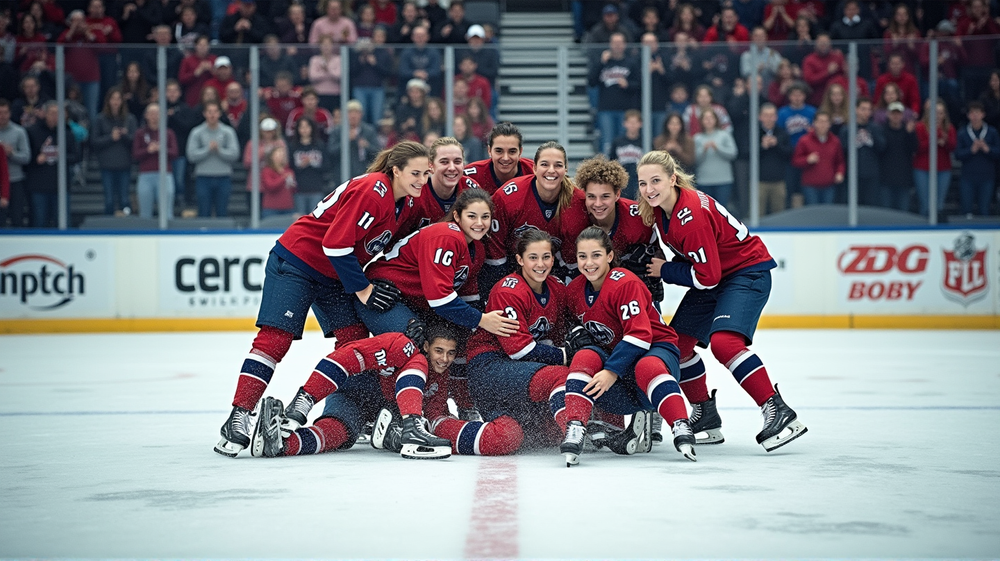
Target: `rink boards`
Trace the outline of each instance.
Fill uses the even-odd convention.
[[[107,234],[0,235],[0,332],[185,331],[252,329],[264,279],[264,266],[277,233],[204,233],[152,234],[135,232]],[[767,231],[760,234],[779,266],[773,272],[773,290],[760,324],[765,327],[884,328],[1000,328],[1000,229],[884,229],[841,231]],[[685,291],[668,285],[663,308],[668,317]],[[317,328],[312,317],[307,327]]]

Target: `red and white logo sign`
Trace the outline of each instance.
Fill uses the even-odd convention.
[[[983,298],[988,291],[987,265],[986,260],[987,248],[979,249],[975,248],[975,237],[970,233],[964,233],[955,240],[953,251],[943,250],[944,260],[944,275],[942,286],[945,296],[966,306],[970,303]]]
[[[930,255],[930,249],[924,244],[913,244],[902,248],[892,245],[852,245],[838,256],[837,265],[839,271],[845,275],[864,275],[878,277],[872,280],[853,280],[849,285],[847,300],[886,301],[911,300],[924,281],[913,279],[886,279],[883,275],[917,275],[926,272]]]

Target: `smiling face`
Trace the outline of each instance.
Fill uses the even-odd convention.
[[[613,186],[605,183],[598,183],[590,182],[585,187],[585,205],[587,213],[598,223],[612,222],[615,218],[616,204],[621,195],[615,193]]]
[[[464,167],[464,159],[461,147],[454,145],[439,146],[431,162],[432,181],[435,186],[442,186],[447,187],[449,191],[457,186],[462,176]]]
[[[439,337],[431,341],[424,342],[424,350],[427,357],[428,366],[438,374],[445,374],[454,361],[457,355],[457,342],[452,340]]]
[[[551,242],[546,241],[536,241],[527,245],[522,253],[515,256],[517,262],[521,270],[522,276],[530,283],[540,286],[543,284],[551,272],[554,263],[554,259]]]
[[[410,158],[403,169],[394,166],[392,170],[393,174],[393,190],[397,199],[408,195],[416,198],[420,196],[423,188],[430,176],[429,161],[426,157],[419,156],[419,157]]]
[[[477,240],[481,240],[489,230],[492,220],[492,216],[488,203],[481,201],[470,203],[460,214],[455,212],[455,219],[468,241]]]
[[[598,241],[588,239],[579,241],[578,240],[576,258],[579,271],[593,284],[604,279],[611,269],[611,262],[613,258],[613,252],[608,253],[602,245]]]
[[[493,143],[490,147],[490,155],[494,169],[497,175],[508,178],[513,176],[516,173],[522,149],[516,136],[499,136],[493,139]]]
[[[541,197],[549,202],[557,197],[562,185],[562,180],[566,173],[566,162],[562,151],[554,148],[549,148],[542,151],[539,155],[535,167],[536,184]]]
[[[676,184],[676,175],[667,175],[662,166],[655,164],[647,164],[637,168],[638,183],[640,196],[652,207],[657,207],[672,208],[677,196],[674,188]]]

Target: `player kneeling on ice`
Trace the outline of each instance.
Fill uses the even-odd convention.
[[[602,409],[613,413],[633,415],[632,430],[640,434],[639,422],[643,423],[642,434],[648,434],[649,411],[656,410],[672,428],[675,449],[694,462],[694,437],[688,424],[686,407],[677,382],[680,372],[676,332],[665,324],[652,302],[651,294],[642,280],[626,269],[618,267],[610,238],[602,228],[593,226],[584,229],[576,240],[578,268],[581,274],[567,288],[570,310],[581,322],[596,343],[575,352],[566,382],[566,433],[559,450],[566,456],[567,467],[578,463],[587,429],[585,425],[595,404]],[[651,441],[636,442],[648,451]]]
[[[652,276],[659,276],[667,283],[690,287],[673,316],[671,327],[677,331],[681,360],[681,387],[692,405],[691,428],[697,434],[705,433],[699,444],[722,443],[721,422],[715,403],[715,390],[709,395],[705,378],[705,366],[694,349],[696,345],[710,346],[714,356],[729,369],[740,385],[757,403],[763,415],[763,429],[755,439],[769,452],[804,434],[807,430],[773,386],[760,358],[748,348],[771,289],[771,271],[776,265],[760,238],[750,234],[747,228],[714,199],[694,188],[692,176],[683,172],[667,152],[654,151],[643,156],[637,167],[640,196],[640,213],[646,224],[652,225],[663,244],[671,249],[680,259],[669,262],[655,258],[647,271]]]
[[[380,408],[394,408],[402,416],[398,450],[405,459],[446,458],[450,456],[451,442],[428,433],[423,415],[424,399],[445,401],[448,395],[438,395],[438,388],[445,386],[443,379],[432,379],[428,385],[428,361],[411,338],[401,333],[387,333],[343,345],[319,362],[312,374],[283,414],[281,401],[269,396],[263,401],[251,445],[252,455],[268,457],[312,454],[353,447],[365,423],[375,420]],[[323,414],[310,426],[304,427],[309,412],[315,403],[326,398]],[[423,336],[413,331],[408,333],[418,340]]]

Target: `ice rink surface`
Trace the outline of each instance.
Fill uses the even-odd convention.
[[[455,457],[438,461],[411,461],[365,446],[316,456],[271,459],[225,458],[211,451],[228,412],[240,365],[252,341],[253,333],[0,336],[0,557],[63,558],[731,558],[1000,558],[1000,331],[760,331],[754,347],[810,432],[769,455],[753,439],[761,424],[758,409],[723,368],[709,358],[709,387],[718,388],[725,444],[698,448],[698,463],[689,463],[665,443],[646,455],[623,457],[605,451],[582,455],[580,465],[568,470],[556,449],[503,458]],[[308,332],[280,365],[268,393],[288,401],[330,345],[315,332]]]

